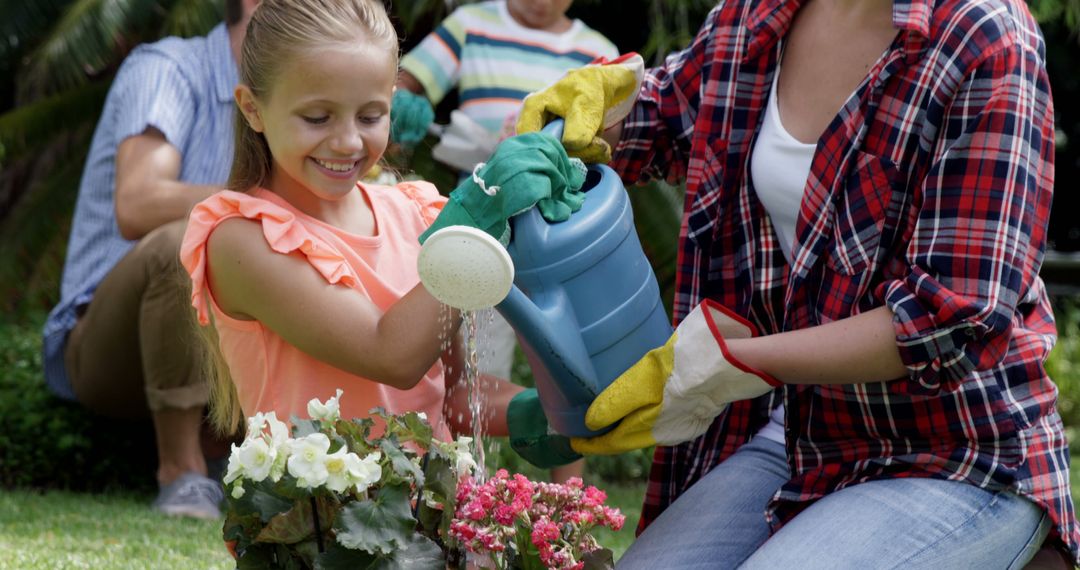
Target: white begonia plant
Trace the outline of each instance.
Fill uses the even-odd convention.
[[[324,403],[315,398],[308,402],[307,409],[310,418],[316,420],[324,422],[334,422],[340,419],[340,408],[339,401],[343,393],[343,389],[337,389],[335,396],[330,398]]]

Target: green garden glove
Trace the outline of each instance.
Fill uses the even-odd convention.
[[[478,164],[472,175],[465,178],[451,194],[441,213],[433,223],[420,237],[421,244],[437,230],[454,225],[462,225],[477,228],[489,234],[505,246],[509,243],[510,235],[509,218],[536,206],[548,222],[564,221],[581,207],[586,195],[580,189],[585,179],[585,166],[579,161],[570,159],[560,142],[552,136],[541,133],[530,133],[509,138],[499,144],[488,162]]]
[[[523,458],[539,468],[548,468],[568,464],[582,457],[572,450],[569,438],[550,432],[548,421],[543,411],[536,389],[530,388],[519,393],[512,398],[507,411],[507,420],[511,447]]]
[[[611,147],[601,136],[603,131],[623,121],[633,106],[644,76],[644,62],[639,54],[628,53],[612,61],[600,58],[581,68],[570,70],[559,80],[544,90],[530,94],[523,102],[517,125],[517,133],[537,131],[557,116],[565,119],[562,141],[569,154],[590,163],[608,163],[611,158]]]
[[[410,147],[421,141],[426,136],[428,128],[434,120],[434,110],[429,100],[425,97],[399,87],[394,91],[391,107],[391,141]]]

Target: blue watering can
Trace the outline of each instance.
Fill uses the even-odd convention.
[[[665,344],[673,331],[661,301],[659,287],[636,233],[629,199],[620,178],[607,165],[590,165],[584,185],[585,199],[581,209],[564,222],[548,223],[535,207],[511,219],[512,237],[507,250],[514,265],[514,285],[505,299],[495,307],[515,329],[534,376],[541,403],[553,430],[567,436],[587,437],[598,434],[584,425],[586,410],[599,393],[650,350]],[[545,126],[544,132],[561,139],[562,120]]]

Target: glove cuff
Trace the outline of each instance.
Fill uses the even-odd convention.
[[[643,81],[645,68],[643,59],[637,52],[629,52],[611,60],[601,56],[593,60],[587,65],[616,65],[621,66],[633,73],[635,80],[635,84],[629,95],[605,111],[601,129],[606,130],[620,123],[629,115],[635,102]]]
[[[772,387],[781,387],[783,383],[769,374],[745,364],[731,353],[727,343],[714,317],[713,311],[718,312],[746,327],[751,333],[752,337],[760,336],[758,330],[752,323],[711,299],[706,299],[701,304],[703,308],[703,316],[724,357],[729,363],[742,371],[756,376]]]
[[[549,433],[548,424],[539,400],[538,392],[534,389],[527,389],[514,396],[508,406],[507,419],[510,445],[519,455],[530,463],[539,468],[550,468],[570,463],[582,457],[571,448],[569,437]]]
[[[471,227],[479,227],[477,221],[470,215],[465,207],[451,197],[446,203],[434,222],[420,235],[419,241],[422,245],[432,234],[441,229],[451,226],[459,225]],[[497,239],[501,236],[491,236]]]

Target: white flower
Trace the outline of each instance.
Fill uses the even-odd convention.
[[[239,458],[239,448],[236,444],[232,444],[226,472],[223,478],[223,483],[228,484],[244,476],[244,471]]]
[[[256,482],[262,481],[269,475],[278,453],[277,449],[269,445],[265,439],[246,439],[239,448],[234,450],[233,454],[230,458],[230,465],[235,457],[246,478]]]
[[[350,481],[355,487],[358,492],[363,493],[372,485],[379,481],[382,473],[382,469],[379,463],[381,459],[381,453],[376,451],[369,454],[355,464],[349,467],[349,477]]]
[[[270,411],[265,417],[265,422],[269,425],[270,431],[270,438],[269,443],[274,447],[280,449],[289,439],[289,429],[287,425],[276,417],[276,412]]]
[[[337,493],[343,493],[350,485],[349,470],[360,463],[360,458],[355,454],[347,451],[346,447],[341,447],[337,452],[326,455],[325,462],[327,474],[326,487]]]
[[[326,422],[332,422],[337,421],[340,417],[339,400],[344,391],[338,388],[335,396],[327,400],[325,404],[321,402],[316,398],[309,401],[307,408],[310,419]]]
[[[285,472],[290,449],[288,443],[290,440],[286,440],[278,449],[275,458],[270,468],[269,475],[270,479],[275,483],[279,481]]]
[[[267,418],[273,416],[276,420],[276,415],[273,411],[269,414],[265,414],[261,412],[257,412],[252,416],[248,418],[246,434],[246,439],[252,439],[264,436],[263,435],[263,429]]]
[[[231,496],[235,499],[240,499],[245,494],[245,490],[242,484],[238,482],[237,484],[232,487]]]
[[[422,493],[422,499],[427,506],[433,509],[437,509],[439,510],[443,509],[443,504],[435,500],[433,491],[428,490],[424,490]]]
[[[470,445],[472,442],[472,438],[464,436],[459,436],[455,442],[450,443],[448,450],[454,463],[455,471],[459,478],[464,476],[473,474],[477,468],[477,464],[470,451]]]
[[[297,479],[297,487],[312,488],[325,484],[327,478],[326,457],[330,444],[329,437],[318,431],[303,438],[291,440],[289,444],[290,456],[287,461],[288,472]]]
[[[381,477],[381,468],[378,463],[381,457],[380,452],[375,452],[362,459],[354,453],[348,451],[343,447],[336,452],[326,456],[326,467],[328,474],[326,482],[326,487],[335,492],[342,493],[351,486],[355,486],[357,491],[362,493],[372,484],[378,481]]]

